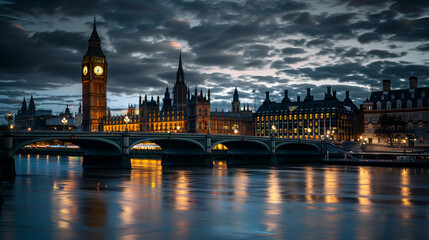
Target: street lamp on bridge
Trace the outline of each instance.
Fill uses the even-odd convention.
[[[124,118],[124,122],[126,123],[126,132],[128,132],[128,124],[130,121],[130,119],[128,115],[127,114]]]
[[[65,130],[65,126],[67,125],[68,121],[66,118],[67,117],[62,117],[64,118],[60,121],[63,123],[63,130]]]

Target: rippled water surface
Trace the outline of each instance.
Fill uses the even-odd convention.
[[[126,171],[98,170],[83,170],[80,157],[36,156],[16,156],[17,175],[15,184],[3,183],[1,191],[5,203],[0,210],[0,239],[169,239],[389,239],[429,239],[429,174],[427,169],[341,166],[303,165],[284,166],[275,168],[228,168],[224,162],[216,162],[214,169],[163,169],[157,160],[132,159],[133,170]]]

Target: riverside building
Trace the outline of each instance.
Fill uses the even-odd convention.
[[[288,96],[288,90],[285,90],[283,100],[279,103],[271,101],[269,97],[269,92],[266,92],[266,98],[264,102],[256,111],[254,120],[256,136],[275,137],[299,139],[326,139],[352,141],[357,139],[360,133],[360,112],[349,96],[349,91],[346,91],[346,97],[342,102],[337,98],[335,89],[331,94],[331,87],[328,87],[323,100],[314,100],[314,97],[310,94],[311,89],[307,87],[307,95],[302,102],[299,95],[296,102],[292,102]]]
[[[415,146],[425,146],[429,145],[429,87],[418,87],[418,81],[417,77],[409,77],[409,88],[403,89],[391,89],[391,80],[383,80],[383,90],[371,93],[370,98],[365,101],[361,106],[363,112],[364,126],[363,140],[369,144],[390,145]],[[394,116],[404,124],[400,130],[393,133],[393,142],[390,142],[390,138],[377,133],[377,131],[380,127],[380,118],[383,114]]]

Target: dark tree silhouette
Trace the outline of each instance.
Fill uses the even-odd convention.
[[[385,114],[381,115],[378,122],[379,126],[375,131],[376,134],[382,137],[386,137],[389,138],[391,146],[393,146],[393,139],[396,134],[401,133],[405,133],[405,123],[400,116],[390,115]]]

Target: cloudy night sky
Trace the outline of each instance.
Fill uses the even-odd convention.
[[[265,96],[264,91],[271,91],[271,100],[281,101],[284,88],[289,90],[289,95],[294,102],[297,95],[306,95],[306,87],[311,87],[316,100],[322,98],[327,86],[337,89],[337,96],[342,100],[345,95],[344,91],[349,89],[352,100],[358,105],[370,94],[372,83],[375,90],[380,90],[382,79],[392,80],[392,88],[408,88],[408,76],[418,76],[420,88],[429,84],[429,0],[347,0],[301,1],[278,0],[262,1],[253,0],[245,1],[142,1],[138,0],[112,1],[53,0],[49,1],[24,0],[20,1],[0,0],[0,55],[0,114],[16,113],[24,96],[28,99],[33,94],[37,108],[51,109],[56,113],[63,112],[66,104],[73,105],[72,112],[77,111],[77,106],[81,100],[81,62],[87,48],[92,29],[93,17],[97,17],[97,28],[108,63],[108,106],[118,114],[130,103],[137,104],[139,94],[151,96],[163,95],[166,87],[173,88],[180,49],[182,52],[185,80],[192,91],[196,85],[205,90],[210,87],[212,94],[212,109],[229,109],[234,86],[238,87],[241,101],[259,105]]]

